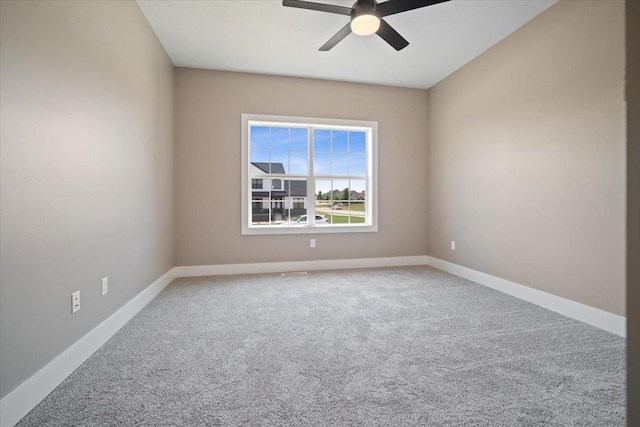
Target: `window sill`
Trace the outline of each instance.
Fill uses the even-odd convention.
[[[353,233],[374,232],[378,232],[378,228],[377,225],[357,225],[309,226],[302,225],[300,226],[286,226],[282,227],[274,226],[267,226],[243,227],[242,231],[242,235],[279,235],[302,234],[319,234],[342,233]]]

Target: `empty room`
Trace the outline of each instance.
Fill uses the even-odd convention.
[[[638,304],[638,194],[638,69],[638,3],[620,0],[360,0],[356,1],[228,0],[1,0],[0,5],[0,426],[610,426],[639,425]]]

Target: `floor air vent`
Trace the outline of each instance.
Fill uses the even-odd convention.
[[[291,276],[306,276],[308,272],[304,271],[295,271],[293,272],[285,272],[281,273],[281,276],[286,276],[284,277]]]

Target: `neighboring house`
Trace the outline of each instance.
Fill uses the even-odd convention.
[[[360,192],[353,190],[351,190],[350,193],[350,200],[354,200],[361,201],[365,200],[365,191]]]
[[[306,202],[307,182],[303,180],[290,180],[269,177],[271,174],[282,175],[286,174],[283,163],[251,162],[252,210],[252,223],[268,222],[270,217],[272,221],[283,221],[306,213]],[[255,178],[261,175],[265,178]]]
[[[336,189],[325,193],[321,196],[323,200],[332,200],[336,198],[336,197],[340,200],[342,200],[344,191]],[[349,200],[356,201],[361,201],[365,200],[365,191],[359,192],[352,189],[349,194]]]

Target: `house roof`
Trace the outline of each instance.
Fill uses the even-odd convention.
[[[286,174],[286,172],[284,168],[282,163],[255,162],[252,162],[253,165],[257,167],[261,170],[266,173],[285,174]],[[271,165],[271,172],[269,169],[269,165]]]
[[[365,200],[365,189],[361,192],[354,190],[350,190],[349,195],[349,200]],[[328,191],[324,193],[323,197],[325,200],[332,199],[336,196],[342,197],[344,190],[335,189],[335,190]]]

